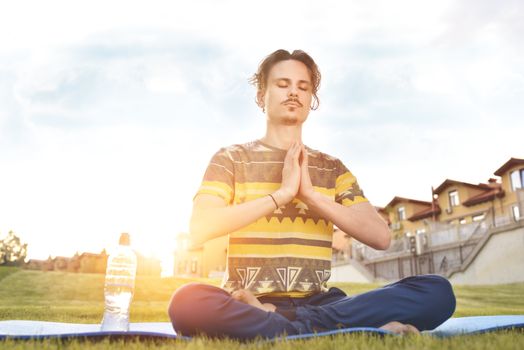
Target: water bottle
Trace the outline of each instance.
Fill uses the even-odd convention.
[[[107,264],[104,292],[105,300],[105,310],[100,331],[129,331],[129,314],[130,306],[134,291],[135,280],[137,264],[137,258],[135,253],[130,247],[130,238],[128,233],[122,233],[120,237],[118,248],[109,256]]]

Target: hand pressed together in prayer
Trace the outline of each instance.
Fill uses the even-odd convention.
[[[290,202],[296,197],[306,203],[312,201],[315,195],[308,169],[308,154],[306,148],[302,143],[297,141],[293,143],[286,153],[282,174],[282,183],[280,189],[273,194],[280,206],[284,205]]]

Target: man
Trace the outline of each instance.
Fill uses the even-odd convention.
[[[267,122],[266,133],[260,140],[223,148],[213,156],[194,200],[190,229],[194,242],[198,243],[229,234],[227,269],[222,288],[194,283],[179,288],[173,296],[169,308],[169,314],[175,331],[185,335],[205,334],[211,336],[246,339],[315,332],[346,327],[380,327],[398,333],[414,332],[434,328],[451,316],[455,308],[455,299],[450,283],[440,276],[419,276],[407,278],[382,288],[350,298],[337,288],[326,289],[331,267],[333,225],[365,244],[377,249],[387,249],[390,243],[390,232],[387,225],[364,196],[355,178],[340,160],[305,146],[302,141],[302,127],[312,109],[318,107],[317,93],[320,82],[320,73],[313,59],[303,51],[276,50],[263,61],[252,79],[257,88],[256,102],[265,113]]]

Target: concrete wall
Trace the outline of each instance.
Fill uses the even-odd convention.
[[[373,276],[362,268],[358,268],[351,263],[346,263],[340,265],[332,266],[331,271],[331,276],[328,282],[347,282],[366,283],[370,283],[374,281]]]
[[[492,234],[492,235],[483,248],[464,272],[457,272],[450,276],[450,281],[455,284],[500,284],[507,283],[524,282],[524,228],[521,224],[513,229]]]

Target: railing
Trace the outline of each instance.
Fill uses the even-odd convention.
[[[428,250],[451,244],[455,244],[468,241],[473,237],[478,238],[487,233],[489,228],[488,221],[489,215],[487,215],[483,221],[462,225],[454,225],[438,223],[432,223],[428,232],[415,235],[415,243],[419,248],[415,247],[418,254]],[[379,259],[381,260],[389,258],[393,259],[402,255],[407,255],[411,254],[411,245],[409,237],[402,237],[397,239],[392,240],[390,247],[384,251],[375,250],[358,242],[352,245],[352,254],[356,259],[370,262]]]
[[[381,279],[392,280],[412,275],[427,273],[437,273],[445,275],[461,267],[475,252],[478,245],[489,233],[491,228],[512,225],[517,221],[524,221],[524,200],[504,207],[497,207],[496,216],[493,210],[485,211],[483,220],[464,225],[453,225],[436,222],[431,222],[426,225],[427,232],[417,234],[413,237],[403,237],[393,240],[389,249],[385,251],[378,251],[355,241],[352,245],[351,256],[362,263],[375,277]],[[520,218],[515,217],[516,210],[514,206],[519,206]],[[337,261],[342,264],[342,254]]]
[[[521,211],[520,220],[524,220],[524,202],[517,202],[502,208],[497,216],[494,216],[492,210],[485,211],[483,220],[467,224],[457,225],[452,225],[447,223],[433,222],[429,222],[427,226],[427,232],[415,236],[417,247],[417,255],[424,252],[437,250],[443,246],[452,245],[472,245],[489,232],[490,227],[498,227],[514,223],[515,220],[512,208],[516,205],[520,205]],[[352,250],[351,254],[355,259],[367,262],[372,262],[376,260],[386,260],[389,258],[394,259],[400,256],[411,254],[411,246],[409,237],[403,237],[392,240],[389,250],[382,251],[376,250],[355,241],[351,248]],[[339,257],[338,261],[342,261]]]
[[[372,260],[388,256],[398,255],[405,252],[409,249],[409,244],[407,239],[405,237],[398,239],[392,240],[389,248],[385,251],[381,250],[376,250],[359,242],[353,241],[356,243],[352,245],[352,256],[359,260]]]

